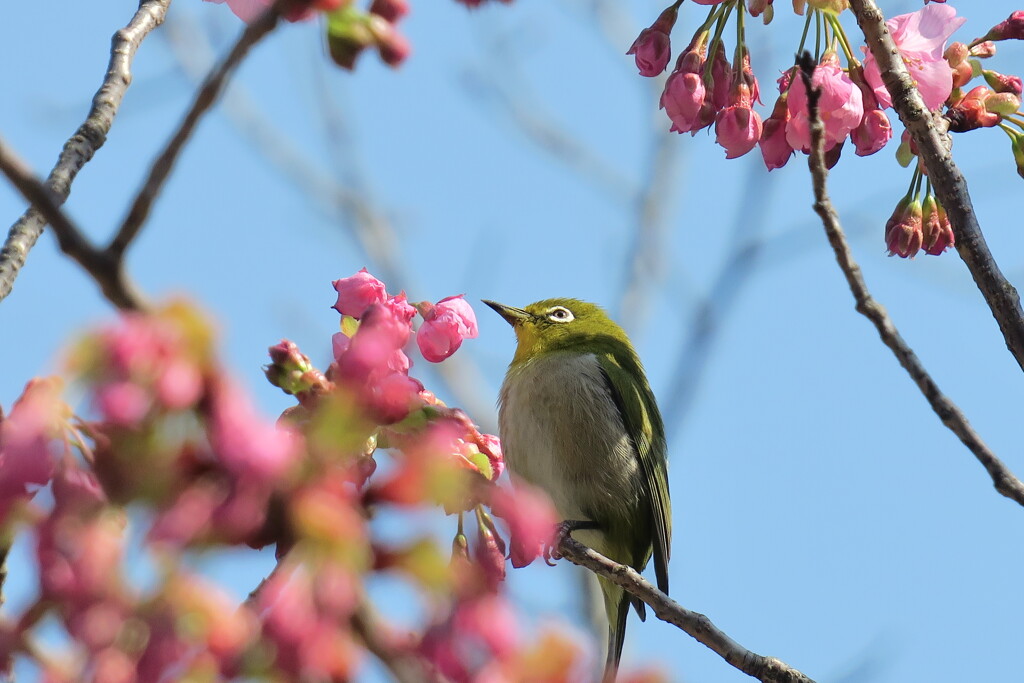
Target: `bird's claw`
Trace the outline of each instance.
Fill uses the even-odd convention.
[[[548,566],[554,566],[556,561],[562,559],[562,555],[559,549],[563,541],[568,538],[574,529],[579,528],[579,524],[571,520],[566,520],[556,525],[551,540],[544,547],[542,556]]]

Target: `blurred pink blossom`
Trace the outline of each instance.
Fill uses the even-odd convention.
[[[225,378],[212,390],[209,424],[209,439],[219,461],[236,476],[272,485],[291,468],[301,453],[298,434],[275,424],[259,415],[249,401],[249,397],[238,387]]]
[[[546,545],[551,543],[558,517],[555,508],[547,495],[523,482],[517,481],[514,489],[497,488],[493,491],[491,506],[494,514],[506,521],[510,529],[510,556],[513,567],[519,568],[529,564],[540,555]]]
[[[727,159],[737,158],[749,152],[760,140],[762,132],[762,123],[759,115],[752,108],[752,101],[749,86],[740,83],[733,91],[730,105],[718,113],[715,120],[716,143],[725,148]]]
[[[956,16],[956,9],[944,4],[928,4],[919,11],[890,18],[886,24],[927,107],[934,110],[941,106],[950,95],[953,81],[951,68],[943,57],[946,41],[967,19]],[[880,105],[884,108],[892,107],[891,97],[882,81],[879,67],[868,47],[862,47],[865,57],[864,67],[865,77],[873,89]]]
[[[37,488],[47,483],[54,474],[55,462],[52,441],[60,435],[62,423],[69,417],[70,411],[60,398],[62,383],[56,378],[30,380],[8,416],[0,421],[0,522],[5,518],[11,506],[19,500],[28,500],[34,495]]]

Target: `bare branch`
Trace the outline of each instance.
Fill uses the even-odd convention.
[[[104,143],[132,77],[131,70],[132,62],[142,40],[163,21],[171,0],[144,0],[128,25],[114,34],[107,72],[99,89],[96,93],[85,121],[65,144],[57,162],[46,180],[57,205],[63,204],[70,192],[71,185],[77,174]],[[33,206],[14,223],[0,252],[0,302],[12,291],[13,284],[25,262],[28,254],[46,225],[46,218]]]
[[[97,250],[61,208],[54,191],[42,183],[16,154],[0,138],[0,172],[6,175],[45,223],[49,223],[52,227],[62,251],[77,262],[96,280],[105,296],[120,309],[134,310],[145,307],[141,296],[127,278],[120,260],[103,251]]]
[[[945,128],[926,107],[885,24],[885,18],[873,0],[851,0],[851,4],[868,45],[880,68],[882,79],[892,97],[893,106],[912,137],[928,170],[928,176],[954,228],[957,250],[970,271],[999,325],[1008,348],[1024,370],[1024,314],[1017,291],[1001,272],[986,243],[972,205],[964,177],[952,159],[951,142]]]
[[[400,683],[415,683],[431,680],[444,680],[437,676],[429,676],[423,661],[412,654],[399,641],[399,637],[392,633],[390,627],[382,621],[370,604],[363,600],[352,616],[353,628],[369,651],[386,667],[394,679]]]
[[[810,80],[814,67],[809,55],[805,53],[807,63],[802,65],[802,76],[807,87],[812,149],[809,164],[813,180],[815,201],[814,209],[820,216],[830,243],[856,302],[856,310],[868,318],[875,326],[882,340],[915,382],[939,418],[970,450],[989,473],[998,492],[1024,506],[1024,485],[995,455],[982,440],[956,405],[942,393],[913,351],[901,336],[885,310],[871,295],[847,242],[836,212],[827,193],[827,170],[824,158],[823,141],[823,127],[817,109],[818,91],[812,88]]]
[[[180,153],[193,133],[201,117],[215,104],[229,78],[253,46],[276,27],[280,17],[276,4],[249,25],[227,55],[206,78],[194,97],[191,107],[175,133],[152,165],[147,179],[137,194],[127,215],[108,249],[111,255],[120,258],[130,243],[136,236],[149,215],[153,204],[168,177]]]
[[[719,655],[735,668],[766,683],[813,683],[812,679],[776,658],[762,656],[746,649],[715,626],[707,616],[684,608],[652,585],[631,567],[614,562],[566,535],[559,544],[559,550],[562,556],[575,564],[582,566],[611,581],[650,606],[659,619],[676,626]]]

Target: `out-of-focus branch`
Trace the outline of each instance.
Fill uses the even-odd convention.
[[[397,641],[398,637],[392,633],[390,627],[382,621],[370,604],[363,600],[352,616],[352,626],[368,650],[374,655],[399,683],[419,683],[425,681],[438,680],[438,676],[431,676],[425,668],[422,660],[413,655]]]
[[[93,246],[62,209],[54,192],[40,181],[0,138],[0,170],[25,198],[44,223],[50,223],[62,251],[82,266],[99,285],[104,295],[117,307],[124,310],[132,310],[144,307],[143,298],[125,275],[121,259]]]
[[[143,39],[163,21],[171,0],[144,0],[127,26],[117,31],[113,36],[111,54],[106,74],[92,101],[92,105],[85,121],[65,144],[56,164],[45,181],[57,205],[62,204],[69,195],[72,183],[77,174],[104,143],[132,77],[131,70],[132,61]],[[14,281],[47,222],[43,214],[33,205],[14,223],[0,252],[0,301],[12,291]]]
[[[778,659],[757,654],[745,648],[715,626],[707,616],[684,608],[652,585],[631,567],[614,562],[566,535],[561,541],[558,548],[562,556],[575,564],[582,566],[611,581],[650,606],[658,618],[679,628],[721,656],[726,662],[743,672],[766,683],[813,683],[812,679]]]
[[[187,114],[162,152],[153,163],[145,182],[137,194],[127,215],[107,250],[118,259],[136,236],[150,213],[153,204],[168,177],[181,151],[192,135],[200,119],[216,102],[229,78],[253,46],[276,27],[280,18],[276,4],[249,25],[227,55],[207,76],[197,92]]]
[[[942,393],[913,351],[901,336],[885,310],[871,295],[846,240],[836,212],[827,193],[827,169],[824,158],[823,133],[824,129],[817,111],[818,91],[812,88],[811,79],[815,64],[806,52],[801,61],[802,76],[807,87],[812,148],[809,164],[813,180],[815,201],[814,208],[821,218],[825,231],[856,302],[856,310],[868,318],[875,326],[882,340],[915,382],[939,418],[968,448],[988,471],[998,492],[1024,506],[1024,485],[995,455],[982,440],[956,405]]]
[[[953,226],[957,249],[998,323],[1008,348],[1024,370],[1024,313],[1017,291],[1001,272],[985,241],[970,199],[965,179],[951,157],[951,143],[945,128],[925,105],[885,24],[885,17],[873,0],[851,0],[851,5],[868,45],[880,68],[882,79],[892,97],[893,106],[912,137],[928,170],[928,177]]]

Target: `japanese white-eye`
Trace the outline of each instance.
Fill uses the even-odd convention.
[[[499,396],[499,428],[507,466],[514,476],[546,490],[567,527],[578,532],[573,537],[611,559],[642,571],[653,555],[658,588],[667,594],[671,533],[671,515],[663,421],[639,359],[624,331],[599,306],[579,300],[558,298],[541,301],[520,309],[484,300],[514,328],[518,345]],[[646,617],[644,604],[605,579],[599,578],[609,624],[605,682],[614,680],[622,651],[628,610],[631,602],[642,620]]]

